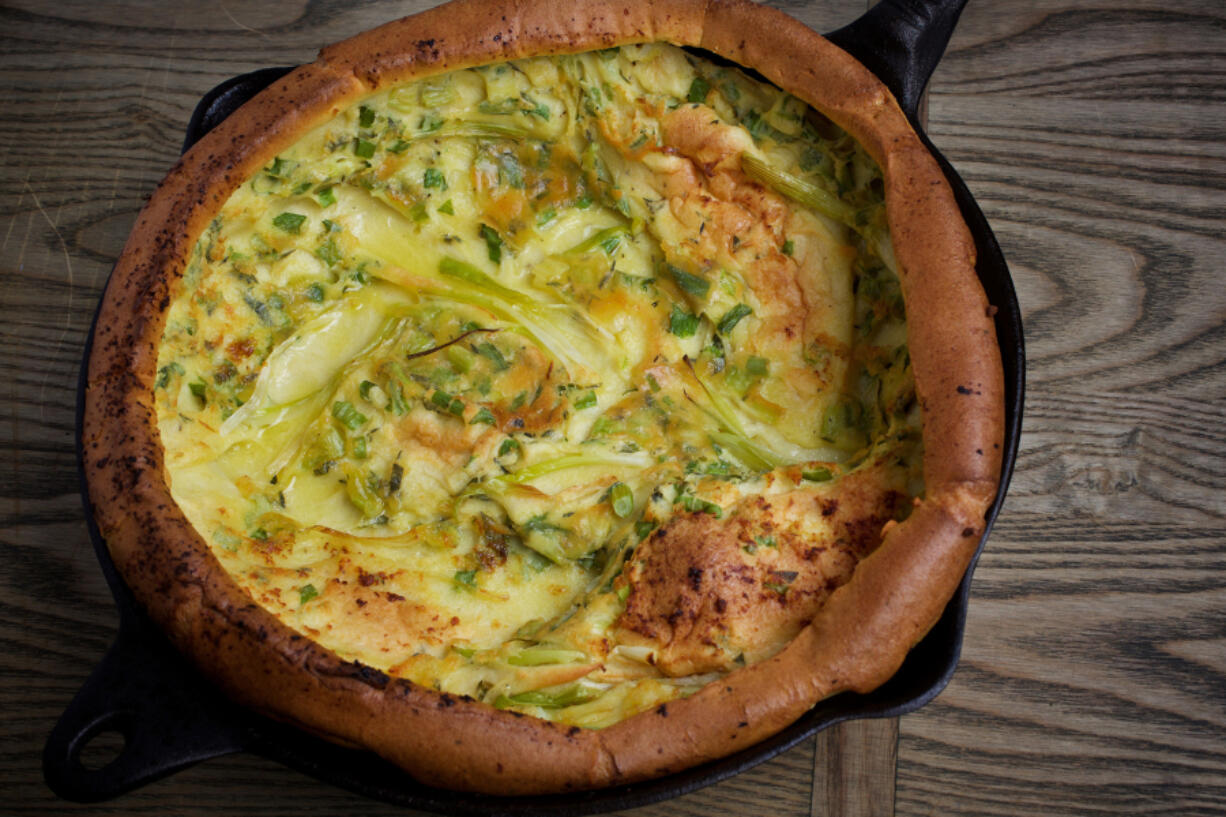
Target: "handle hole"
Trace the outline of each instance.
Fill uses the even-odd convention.
[[[126,738],[122,731],[115,728],[109,728],[98,732],[86,740],[78,752],[78,762],[88,771],[99,771],[110,765],[119,758],[127,744]]]
[[[96,721],[80,734],[70,748],[70,758],[78,765],[88,771],[93,772],[104,770],[119,760],[131,739],[130,729],[131,721],[127,713],[121,712],[114,712]]]

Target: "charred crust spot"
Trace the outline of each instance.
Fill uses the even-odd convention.
[[[743,720],[738,723],[738,728],[744,728],[748,726],[748,721]]]
[[[821,500],[821,513],[823,517],[827,517],[831,516],[837,512],[839,506],[838,499],[833,499]]]
[[[963,538],[969,538],[975,535],[975,531],[974,528],[968,527],[963,529],[962,534]]]
[[[390,677],[379,670],[356,661],[325,667],[316,668],[315,672],[322,676],[329,677],[350,678],[380,690],[386,689],[390,681]],[[242,626],[241,622],[235,622],[237,626]]]
[[[581,733],[582,729],[577,726],[573,726],[568,729],[566,733],[568,737],[574,737]]]
[[[961,385],[956,386],[956,391],[960,394],[965,395],[969,395],[973,393],[971,389]]]
[[[457,702],[455,698],[451,695],[443,692],[439,699],[439,708],[449,708],[455,706]]]
[[[668,717],[667,703],[662,703],[655,711],[658,716],[663,717]]]
[[[717,597],[714,603],[714,606],[717,613],[722,613],[726,612],[727,606],[727,601],[721,597]]]
[[[696,592],[700,591],[702,583],[703,569],[691,566],[687,572],[687,578],[692,589]]]

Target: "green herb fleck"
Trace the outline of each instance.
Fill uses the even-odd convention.
[[[449,199],[437,208],[437,212],[449,215],[454,215],[454,207],[451,199]]]
[[[503,241],[495,229],[483,223],[480,228],[480,234],[487,246],[489,260],[498,264],[501,260]]]
[[[483,342],[474,346],[474,351],[478,354],[487,359],[492,363],[496,371],[503,371],[509,368],[509,364],[499,349],[490,342]]]
[[[443,173],[436,168],[431,167],[426,169],[423,176],[423,188],[437,188],[443,191],[449,189]]]
[[[666,264],[666,270],[681,289],[687,293],[700,298],[705,298],[710,288],[710,283],[706,280],[683,270],[671,264]]]
[[[311,584],[307,584],[299,588],[300,605],[304,605],[318,596],[319,594],[318,590]]]
[[[710,84],[703,77],[695,77],[691,84],[687,94],[687,101],[691,103],[700,103],[704,101],[710,90]]]
[[[487,407],[482,406],[479,410],[469,422],[470,425],[475,424],[485,424],[494,425],[497,419]]]
[[[330,237],[317,248],[314,253],[316,257],[325,262],[329,267],[333,266],[341,260],[342,254],[340,249],[334,240]]]
[[[171,375],[182,375],[186,372],[179,363],[173,361],[158,370],[158,377],[155,383],[155,388],[165,388],[169,381]]]
[[[355,138],[354,145],[354,152],[359,158],[370,159],[374,156],[376,145],[371,141],[359,138]]]
[[[436,390],[431,396],[431,403],[436,407],[453,415],[458,417],[463,415],[464,409],[464,405],[463,401],[441,390]]]
[[[685,338],[693,336],[697,330],[700,318],[685,311],[678,305],[674,303],[669,319],[669,332],[681,338]]]
[[[813,482],[825,482],[831,480],[833,476],[832,472],[827,468],[823,467],[819,467],[811,470],[802,471],[802,479]]]
[[[580,410],[589,408],[595,406],[597,403],[597,398],[594,391],[590,391],[573,401],[575,409]]]
[[[722,335],[728,335],[742,319],[752,313],[752,309],[747,305],[743,303],[738,303],[727,312],[720,320],[717,325],[717,331]]]
[[[476,589],[477,585],[476,575],[477,571],[474,569],[470,570],[456,571],[452,580],[458,585],[470,589]]]
[[[366,106],[361,106],[359,110],[359,123],[360,127],[367,128],[371,127],[374,123],[376,114],[374,110]]]
[[[303,225],[307,218],[305,215],[289,212],[282,212],[273,219],[274,226],[283,231],[290,234],[299,234]]]

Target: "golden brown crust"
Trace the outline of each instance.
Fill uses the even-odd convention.
[[[671,677],[734,669],[736,663],[755,663],[775,653],[813,619],[833,590],[847,582],[859,562],[879,543],[882,527],[896,515],[908,497],[891,485],[888,462],[877,461],[817,490],[806,488],[768,499],[757,495],[743,502],[726,520],[705,514],[682,515],[658,530],[637,548],[624,573],[629,592],[625,610],[617,622],[619,642],[653,647],[656,666]]]
[[[149,613],[208,676],[241,702],[342,742],[368,747],[424,779],[446,786],[508,794],[587,788],[653,777],[740,750],[779,730],[824,697],[846,689],[868,691],[888,678],[944,609],[974,551],[999,475],[1003,432],[1003,379],[985,298],[973,275],[973,246],[945,180],[884,87],[849,56],[790,18],[744,0],[687,0],[572,3],[564,20],[549,0],[462,0],[338,43],[239,110],[179,161],[143,210],[107,289],[94,340],[83,432],[84,459],[97,520],[120,572]],[[694,694],[598,732],[560,726],[429,691],[346,661],[293,632],[249,599],[227,575],[172,500],[166,483],[151,396],[157,347],[171,290],[197,237],[238,184],[306,130],[382,84],[454,68],[532,54],[561,53],[655,39],[704,48],[748,66],[815,106],[861,141],[884,169],[890,221],[908,309],[910,349],[924,414],[926,498],[907,521],[890,529],[880,546],[828,600],[812,623],[775,657],[734,673]]]

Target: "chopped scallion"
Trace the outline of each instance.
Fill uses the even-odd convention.
[[[333,417],[339,421],[347,428],[351,430],[355,430],[359,428],[367,422],[368,418],[360,412],[348,401],[337,401],[333,403],[331,411]]]
[[[816,185],[771,166],[766,161],[749,154],[742,154],[742,168],[749,177],[770,187],[785,196],[836,221],[849,225],[853,223],[855,216],[855,209],[834,195]]]
[[[621,518],[627,518],[634,512],[634,496],[632,491],[628,486],[621,482],[617,482],[609,489],[609,500],[615,514]]]

